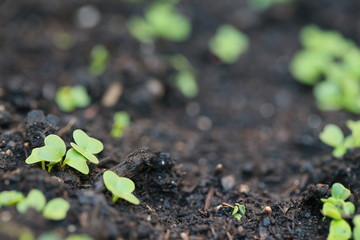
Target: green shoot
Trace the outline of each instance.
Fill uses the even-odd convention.
[[[103,177],[104,183],[106,187],[113,195],[112,201],[115,202],[120,198],[125,200],[133,204],[138,205],[140,202],[138,198],[134,196],[132,192],[133,192],[135,188],[135,184],[134,183],[131,179],[124,177],[120,177],[115,173],[111,171],[107,170],[109,171],[104,172]]]
[[[25,213],[26,212],[28,208],[32,208],[39,212],[42,211],[45,206],[46,202],[46,199],[42,192],[36,189],[32,189],[34,190],[31,190],[25,199],[17,204],[17,208],[18,212],[23,213]]]
[[[128,23],[128,28],[131,34],[140,41],[146,43],[150,43],[155,41],[156,39],[161,38],[172,41],[176,42],[183,41],[187,39],[190,33],[191,29],[191,25],[188,19],[184,16],[178,12],[176,10],[173,2],[165,1],[157,1],[152,4],[147,10],[145,14],[144,18],[136,17],[137,16],[131,18]]]
[[[90,98],[86,90],[83,86],[79,85],[71,87],[72,86],[66,86],[59,88],[57,92],[56,93],[55,100],[60,109],[65,112],[71,112],[75,110],[77,108],[82,108],[87,107],[90,103]]]
[[[360,240],[360,215],[358,214],[359,215],[355,215],[353,219],[354,228],[353,231],[353,239],[356,240]]]
[[[98,140],[94,138],[90,137],[83,131],[79,129],[78,129],[73,132],[73,137],[75,141],[75,143],[70,142],[70,144],[74,149],[88,160],[96,164],[100,163],[99,162],[95,155],[103,150],[103,144]]]
[[[239,203],[235,203],[235,205],[231,214],[232,216],[238,220],[242,220],[240,219],[245,215],[246,211],[246,209],[244,205],[240,205]]]
[[[210,40],[209,45],[210,51],[219,58],[222,62],[229,64],[235,63],[243,52],[245,52],[248,47],[249,43],[248,37],[243,33],[239,31],[231,25],[221,25],[217,31],[214,37]]]
[[[42,167],[45,171],[45,162],[49,162],[48,167],[48,171],[50,172],[52,168],[55,164],[60,162],[65,154],[66,150],[66,147],[64,141],[59,137],[56,135],[52,134],[47,136],[44,140],[45,146],[38,148],[33,149],[32,154],[24,161],[28,164],[32,164],[35,163],[40,162],[42,163]]]
[[[129,126],[131,122],[130,117],[127,112],[123,111],[119,111],[114,114],[113,121],[113,126],[111,130],[110,135],[115,138],[120,138],[123,136],[125,128]]]
[[[24,199],[24,197],[22,193],[14,190],[10,190],[12,191],[4,191],[0,193],[0,207],[3,206],[9,206],[14,205],[20,202]]]
[[[109,61],[110,55],[108,51],[105,46],[101,45],[95,45],[91,51],[91,62],[89,68],[90,75],[91,74],[95,76],[99,76],[102,75],[105,71],[106,68]]]
[[[329,233],[327,240],[347,240],[351,238],[352,233],[350,225],[345,220],[341,219],[337,220],[332,220],[330,224]]]
[[[46,205],[43,211],[43,216],[48,219],[53,220],[61,220],[65,218],[68,210],[69,210],[70,206],[70,205],[67,201],[62,198],[56,198],[51,200],[46,204]]]

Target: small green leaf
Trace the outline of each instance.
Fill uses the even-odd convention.
[[[38,155],[39,151],[40,148],[34,148],[32,151],[32,152],[25,161],[27,164],[31,164],[43,161],[43,160],[40,159]]]
[[[240,221],[242,219],[242,215],[239,213],[237,213],[233,215],[233,217]]]
[[[67,240],[92,240],[94,239],[90,237],[90,236],[82,234],[72,234],[65,239]]]
[[[2,191],[0,194],[0,207],[3,206],[9,206],[14,205],[24,200],[24,195],[20,192],[13,190],[9,191]]]
[[[235,205],[231,214],[233,216],[238,213],[239,209],[239,207]]]
[[[327,240],[347,240],[351,238],[352,233],[350,225],[344,220],[342,219],[338,219],[340,220],[332,220],[330,224],[329,234],[327,238]]]
[[[329,124],[325,126],[324,130],[320,133],[319,137],[321,141],[330,146],[335,147],[336,147],[342,144],[344,140],[344,136],[342,130],[337,126],[333,124]]]
[[[198,92],[198,87],[197,82],[195,76],[192,71],[184,70],[186,71],[181,71],[176,74],[175,77],[175,84],[179,91],[187,98],[193,98],[197,96]]]
[[[87,164],[87,159],[82,155],[75,150],[76,149],[70,148],[72,149],[69,149],[66,155],[66,157],[64,161],[65,164],[79,171],[84,174],[88,174],[89,172],[89,168]]]
[[[360,214],[358,214],[354,216],[353,221],[353,222],[356,227],[360,227]]]
[[[101,45],[97,45],[93,47],[91,51],[91,62],[89,68],[90,75],[91,74],[95,76],[99,76],[103,74],[109,61],[110,55],[109,51],[107,50],[105,46]]]
[[[55,198],[48,202],[48,203],[45,207],[43,212],[43,216],[48,219],[53,220],[61,220],[65,218],[70,207],[70,205],[67,201],[62,198]]]
[[[351,215],[355,213],[355,205],[351,202],[345,202],[344,206],[343,204],[343,209],[345,214]]]
[[[74,143],[71,142],[70,144],[76,151],[82,155],[88,160],[96,164],[100,163],[99,162],[99,161],[96,156],[90,153],[85,151],[85,150]]]
[[[44,233],[40,235],[37,239],[38,240],[61,240],[61,238],[56,234],[52,232],[46,232],[48,233]]]
[[[345,188],[342,184],[338,183],[334,183],[332,186],[331,193],[332,197],[339,199],[345,200],[350,197],[351,193],[349,189]]]
[[[339,208],[338,208],[334,205],[330,203],[324,203],[322,210],[322,214],[325,216],[329,217],[333,219],[342,219],[341,212]]]
[[[239,209],[241,213],[245,215],[246,213],[246,207],[243,205],[239,205]]]
[[[76,144],[80,147],[86,152],[93,153],[91,154],[96,154],[102,151],[103,149],[103,144],[98,140],[94,138],[90,137],[83,131],[79,129],[78,129],[73,132],[73,137],[75,141]]]
[[[131,121],[130,118],[130,117],[127,112],[123,111],[119,111],[114,114],[113,121],[114,121],[113,126],[110,133],[112,137],[114,137],[119,138],[123,136],[124,129],[128,126],[129,126]]]
[[[31,190],[25,199],[25,200],[17,204],[17,208],[18,212],[23,213],[25,213],[26,212],[28,208],[32,208],[39,212],[42,211],[46,203],[46,199],[42,192],[36,189],[32,189],[34,190]]]
[[[65,154],[66,150],[66,146],[64,142],[59,136],[52,134],[46,137],[44,141],[45,145],[45,146],[40,148],[38,152],[38,154],[39,158],[45,161],[54,162],[60,162]]]
[[[86,88],[80,85],[75,85],[77,86],[65,86],[58,89],[56,93],[55,100],[60,109],[65,112],[69,112],[73,111],[77,108],[87,107],[90,104],[91,100],[86,90]]]

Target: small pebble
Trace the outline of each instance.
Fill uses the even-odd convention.
[[[224,190],[227,191],[231,190],[235,185],[235,179],[233,175],[227,175],[229,176],[225,176],[221,178],[221,184]]]
[[[248,193],[250,191],[249,186],[245,184],[241,184],[239,187],[239,192],[242,193]]]
[[[197,125],[199,129],[203,131],[207,131],[211,129],[212,127],[212,123],[211,119],[205,116],[200,116],[197,120]]]
[[[264,212],[271,214],[272,212],[272,210],[270,206],[266,206],[265,208],[264,206]]]
[[[215,174],[221,174],[223,171],[223,165],[221,164],[217,164],[215,168]]]
[[[86,29],[92,28],[96,26],[99,22],[101,17],[100,13],[96,7],[92,5],[85,5],[78,9],[77,13],[76,14],[76,20],[78,27]]]

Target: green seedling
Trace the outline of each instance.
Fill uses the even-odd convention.
[[[105,46],[101,45],[97,45],[93,47],[91,51],[91,62],[89,66],[89,70],[90,74],[95,75],[93,76],[98,76],[102,75],[105,71],[109,61],[110,57],[109,51],[107,50]]]
[[[360,121],[352,121],[350,120],[346,122],[346,126],[351,130],[351,134],[345,138],[341,129],[337,126],[333,124],[329,124],[325,126],[324,130],[320,133],[319,137],[321,141],[330,146],[335,148],[332,153],[334,157],[342,157],[346,153],[348,149],[360,147]]]
[[[138,205],[140,202],[138,198],[134,196],[132,192],[133,192],[135,188],[135,184],[134,183],[131,179],[124,177],[120,177],[115,173],[109,170],[105,172],[104,171],[103,177],[104,183],[106,187],[113,195],[112,201],[115,203],[119,198],[123,199],[133,204]]]
[[[99,162],[95,155],[103,150],[103,144],[98,140],[89,136],[83,131],[79,129],[78,129],[73,132],[73,137],[75,141],[75,143],[71,142],[70,144],[76,151],[82,155],[88,160],[96,164],[100,163]]]
[[[83,155],[78,152],[73,148],[72,148],[68,150],[64,161],[62,166],[68,165],[69,166],[75,169],[84,174],[88,174],[89,172],[89,167],[87,164],[87,160]]]
[[[360,215],[358,214],[359,215],[355,215],[353,219],[354,228],[353,229],[353,239],[356,240],[360,240]]]
[[[47,136],[44,140],[45,146],[38,148],[33,149],[31,155],[24,161],[28,164],[33,164],[38,162],[42,162],[42,167],[45,171],[45,162],[49,162],[48,167],[48,171],[50,172],[53,166],[61,161],[66,151],[66,147],[64,141],[59,137],[56,135],[52,134]]]
[[[245,215],[246,211],[246,209],[244,205],[240,205],[239,203],[235,203],[235,205],[231,214],[232,216],[238,220],[242,220],[240,219]]]
[[[293,0],[250,0],[250,5],[253,9],[262,11],[268,8],[274,4],[281,3],[287,3],[295,1]]]
[[[36,189],[34,189],[30,191],[25,199],[17,204],[17,208],[18,212],[23,213],[24,213],[28,210],[26,209],[32,208],[39,212],[41,212],[45,206],[46,204],[46,199],[42,192]]]
[[[9,191],[4,191],[0,193],[0,207],[5,206],[10,206],[15,205],[20,202],[24,199],[24,195],[20,192],[13,190]]]
[[[60,109],[65,112],[71,112],[73,111],[77,108],[82,108],[87,107],[90,103],[90,98],[86,90],[86,88],[80,85],[75,85],[77,86],[66,86],[59,88],[57,92],[56,93],[55,100]]]
[[[48,219],[53,220],[61,220],[65,218],[70,207],[70,205],[67,201],[62,198],[56,198],[51,200],[46,204],[46,205],[43,211],[43,216]]]
[[[135,16],[130,19],[128,23],[128,28],[131,34],[140,41],[146,43],[150,43],[155,41],[156,39],[161,38],[171,41],[177,42],[186,40],[190,33],[191,29],[191,25],[189,20],[183,15],[178,12],[175,7],[175,2],[167,1],[156,1],[148,8],[145,14],[144,18],[139,17]]]
[[[231,25],[226,24],[221,26],[220,26],[216,32],[215,36],[210,40],[209,45],[210,51],[215,55],[223,62],[229,64],[236,62],[242,53],[245,52],[248,47],[249,43],[248,37],[243,33],[239,31]]]
[[[323,110],[338,110],[343,109],[356,114],[360,114],[360,69],[357,67],[360,63],[360,49],[351,41],[345,38],[339,33],[335,31],[324,31],[315,26],[311,25],[304,28],[301,32],[300,40],[304,48],[295,55],[290,66],[290,70],[293,76],[301,83],[314,86],[313,92],[317,102],[318,107]]]
[[[195,71],[186,57],[182,55],[178,54],[177,55],[171,56],[169,60],[173,68],[177,71],[174,77],[175,85],[180,92],[187,98],[193,98],[197,96],[199,89],[198,91],[198,86],[195,75]]]
[[[130,117],[128,113],[124,111],[118,111],[120,112],[116,112],[113,117],[113,125],[111,130],[110,135],[115,138],[120,138],[123,136],[125,128],[129,126],[131,122],[131,121]]]
[[[339,220],[332,220],[330,223],[329,234],[327,238],[327,240],[347,240],[351,238],[352,234],[351,228],[347,221],[341,219]]]

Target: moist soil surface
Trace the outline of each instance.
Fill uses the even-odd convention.
[[[72,205],[66,217],[63,221],[45,220],[41,214],[31,210],[23,214],[18,214],[15,207],[1,207],[0,212],[0,239],[16,239],[22,231],[30,230],[34,236],[51,231],[63,238],[72,233],[84,233],[96,239],[230,239],[326,239],[330,220],[322,220],[320,198],[329,196],[329,186],[338,181],[352,190],[351,201],[359,207],[360,186],[359,179],[359,152],[351,151],[340,159],[332,158],[330,149],[318,140],[318,134],[326,123],[335,123],[343,127],[346,120],[357,117],[344,112],[322,112],[317,109],[311,89],[296,82],[288,72],[288,66],[294,53],[300,49],[298,34],[302,27],[309,24],[315,24],[325,29],[335,29],[359,44],[360,38],[360,3],[356,0],[339,1],[331,0],[300,0],[288,5],[280,4],[261,12],[253,11],[246,1],[182,1],[177,8],[191,20],[193,30],[190,38],[180,44],[161,40],[153,44],[141,44],[130,35],[126,28],[126,19],[135,14],[141,14],[147,4],[133,4],[122,1],[82,1],[8,0],[0,3],[0,191],[16,190],[26,194],[33,188],[41,190],[48,199],[63,197]],[[90,174],[84,175],[70,168],[54,167],[50,173],[41,169],[40,165],[26,165],[25,160],[34,148],[42,146],[45,136],[54,133],[63,138],[67,144],[71,142],[73,129],[81,129],[104,143],[104,149],[98,156],[100,161],[98,165],[90,164]],[[217,27],[224,23],[231,23],[250,37],[250,47],[235,64],[225,65],[208,51],[207,43]],[[175,88],[172,78],[174,71],[166,57],[178,53],[185,55],[196,70],[200,91],[195,99],[187,99]],[[110,193],[101,186],[101,174],[111,168],[130,177],[136,184],[135,194],[141,201],[140,205],[133,205],[123,200],[112,203]],[[54,100],[56,90],[63,85],[84,85],[92,98],[91,106],[68,113],[60,111]],[[104,74],[96,78],[89,74],[90,50],[97,44],[102,44],[110,50],[111,58]],[[78,25],[77,16],[78,9],[90,3],[100,14],[100,21],[95,27],[85,29]],[[112,117],[116,111],[127,111],[133,120],[122,138],[111,138]],[[65,32],[72,36],[73,44],[68,50],[60,49],[54,43],[55,36]],[[236,203],[245,204],[246,215],[240,221],[231,216],[232,206]],[[109,107],[104,99],[116,85],[122,89],[118,99]],[[131,160],[131,165],[120,164]]]

